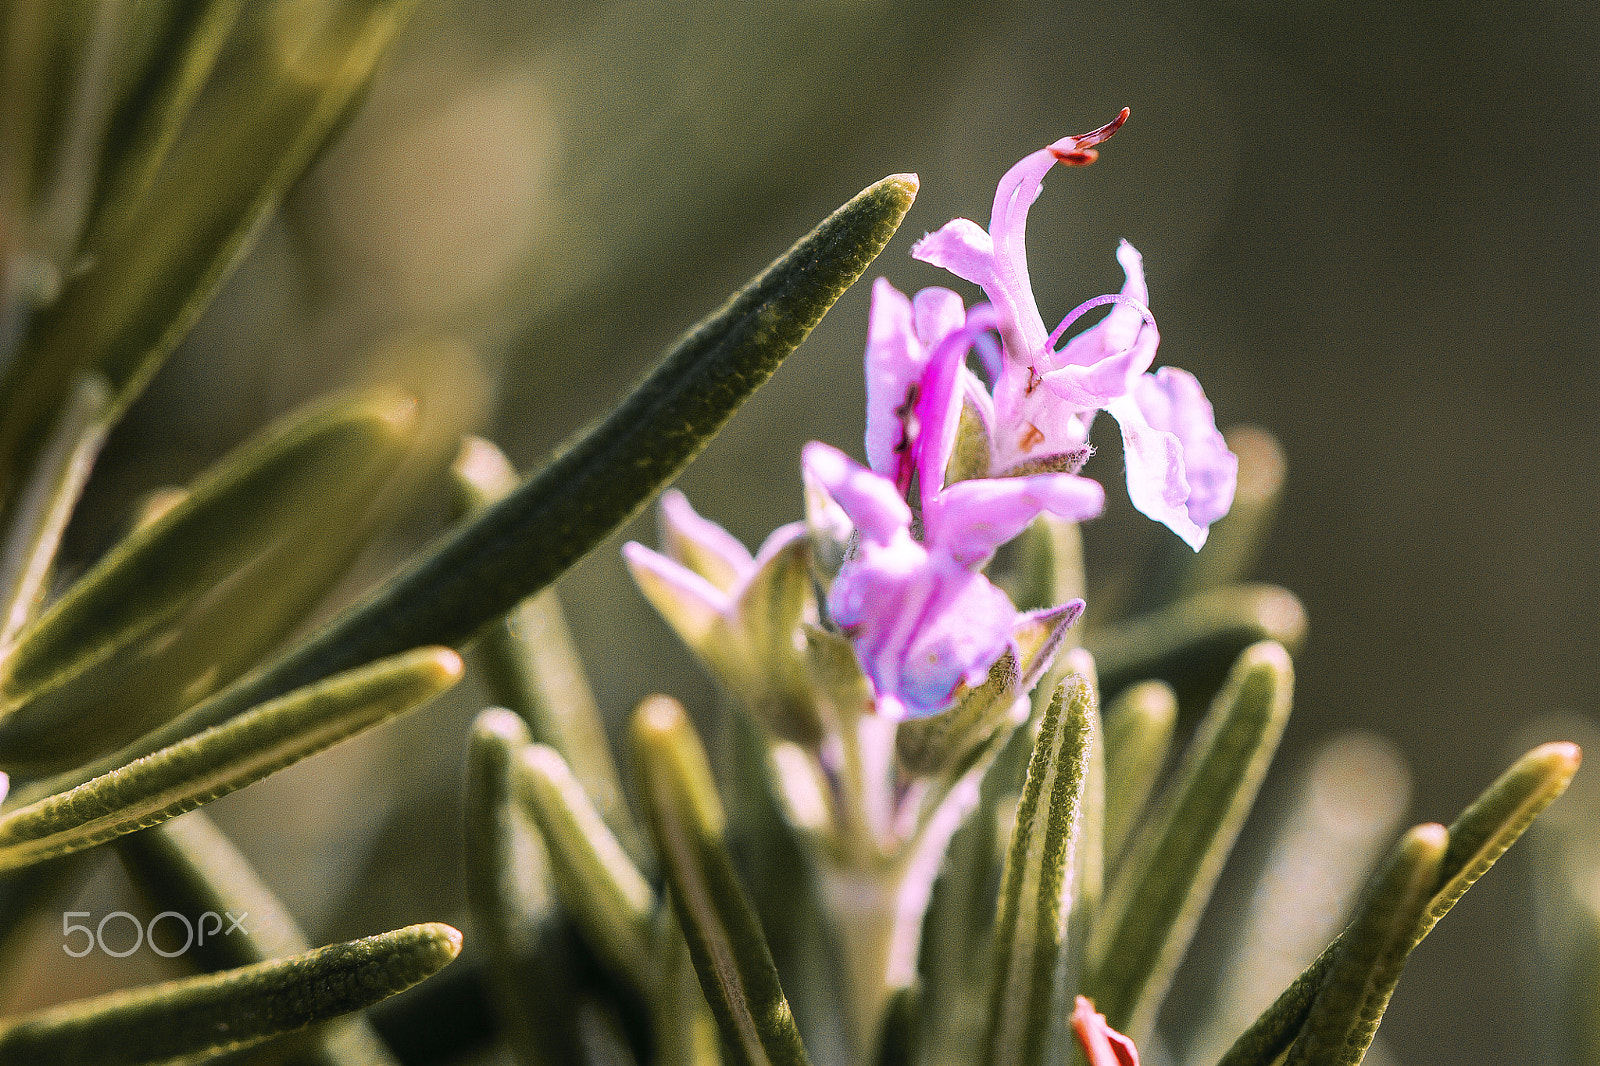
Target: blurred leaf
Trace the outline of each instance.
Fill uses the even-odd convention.
[[[561,931],[563,922],[553,896],[545,849],[514,798],[513,768],[531,742],[526,724],[514,713],[498,708],[484,711],[474,723],[468,753],[465,850],[468,897],[488,962],[486,974],[509,1040],[524,1066],[563,1066],[584,1061],[576,1036],[580,996]]]
[[[85,244],[92,249],[106,243],[108,236],[118,233],[145,203],[145,195],[176,142],[180,132],[240,16],[245,0],[144,0],[126,32],[121,50],[115,109],[108,126]]]
[[[1185,1062],[1210,1066],[1225,1052],[1234,1039],[1319,952],[1348,920],[1360,895],[1399,830],[1410,797],[1409,774],[1402,754],[1394,744],[1374,734],[1354,730],[1324,743],[1294,786],[1291,807],[1274,832],[1271,847],[1242,920],[1232,923],[1237,929],[1224,961],[1215,969],[1212,1009],[1192,1040]]]
[[[1158,681],[1138,684],[1127,688],[1109,705],[1104,715],[1106,774],[1105,852],[1108,864],[1115,865],[1132,830],[1138,823],[1153,792],[1170,750],[1177,714],[1177,699],[1170,686]]]
[[[1042,514],[1029,525],[1017,542],[1019,551],[1014,599],[1020,610],[1036,610],[1086,597],[1081,530],[1077,523],[1063,521],[1048,514]]]
[[[7,110],[15,112],[3,131],[10,158],[7,177],[18,183],[15,202],[21,217],[20,250],[32,260],[39,281],[32,297],[48,301],[75,267],[79,239],[88,213],[103,136],[112,103],[115,65],[127,6],[114,0],[19,0],[6,6],[4,30],[8,44],[3,81]]]
[[[512,767],[514,794],[521,807],[539,831],[549,859],[551,880],[565,909],[572,914],[594,950],[618,973],[626,975],[641,996],[648,995],[654,983],[650,969],[650,925],[655,899],[649,886],[605,825],[558,752],[544,744],[532,744],[522,749]]]
[[[380,515],[373,502],[411,449],[418,423],[416,401],[394,393],[380,394],[317,406],[274,427],[211,470],[180,505],[124,540],[19,637],[0,679],[0,763],[30,770],[58,769],[128,742],[238,676],[303,619],[303,613],[341,577]]]
[[[460,657],[448,649],[424,648],[337,676],[258,707],[228,723],[196,735],[71,790],[11,811],[0,819],[0,870],[15,868],[86,848],[173,817],[260,779],[368,728],[413,708],[451,686],[462,674]]]
[[[115,993],[0,1022],[0,1065],[126,1066],[195,1061],[206,1055],[240,1048],[366,1007],[426,979],[456,957],[462,941],[458,931],[443,924],[424,924],[319,949],[282,960]]]
[[[533,739],[554,748],[565,759],[586,794],[625,847],[638,856],[642,843],[625,799],[605,731],[603,719],[568,629],[556,589],[549,588],[517,605],[506,617],[486,630],[474,646],[484,663],[484,680],[492,701],[519,714],[528,723]],[[469,437],[452,469],[463,513],[476,513],[505,497],[516,488],[517,477],[509,461],[491,442]]]
[[[754,912],[737,877],[723,841],[724,814],[713,785],[705,754],[681,707],[667,697],[651,697],[636,711],[632,732],[648,820],[671,891],[672,905],[686,937],[703,992],[721,1031],[725,1048],[741,1066],[802,1064],[808,1061],[771,957]]]
[[[1412,936],[1439,883],[1448,840],[1446,827],[1432,823],[1413,828],[1400,840],[1354,920],[1339,938],[1339,945],[1320,986],[1300,1035],[1289,1054],[1287,1066],[1357,1066],[1364,1056],[1401,975],[1406,958],[1415,942]]]
[[[1293,667],[1282,646],[1263,642],[1242,654],[1202,725],[1151,821],[1140,833],[1116,875],[1090,939],[1082,993],[1090,997],[1112,1027],[1140,1041],[1188,944],[1223,864],[1257,792],[1290,712]]]
[[[106,414],[111,396],[103,378],[92,374],[76,378],[28,481],[6,521],[3,566],[0,576],[0,670],[20,629],[28,623],[43,600],[59,544],[109,430]]]
[[[995,926],[993,982],[989,999],[989,1030],[984,1043],[984,1063],[994,1066],[1019,1066],[1042,1063],[1059,1033],[1061,957],[1073,904],[1075,850],[1082,830],[1083,803],[1093,735],[1094,695],[1083,678],[1069,678],[1058,687],[1042,722],[1024,784],[1004,871]]]
[[[670,906],[658,908],[655,918],[653,962],[657,982],[650,1000],[657,1063],[661,1066],[721,1066],[721,1035],[700,986],[685,938]]]
[[[676,475],[804,337],[843,291],[859,277],[894,232],[916,192],[912,176],[892,176],[868,188],[821,223],[724,306],[684,336],[661,363],[615,411],[504,500],[466,522],[400,574],[270,665],[105,761],[120,764],[174,740],[230,719],[245,709],[339,671],[423,644],[461,645],[528,596],[541,590],[636,512],[667,481]],[[82,771],[50,783],[56,790],[82,779]]]
[[[1100,691],[1112,699],[1129,684],[1152,679],[1167,681],[1183,700],[1193,693],[1212,693],[1240,653],[1252,643],[1270,639],[1295,652],[1304,640],[1307,624],[1304,608],[1292,592],[1270,585],[1237,585],[1201,593],[1158,610],[1115,625],[1088,628],[1083,635],[1085,646],[1094,654],[1100,670]]]
[[[352,0],[331,3],[311,17],[292,0],[253,4],[234,39],[204,112],[179,140],[139,208],[67,283],[58,300],[34,318],[20,352],[0,382],[0,501],[12,497],[20,468],[43,435],[75,370],[103,373],[113,388],[113,414],[125,409],[192,324],[244,250],[249,238],[353,111],[388,44],[417,0]]]
[[[1448,844],[1429,903],[1412,929],[1408,951],[1413,949],[1474,882],[1487,871],[1533,821],[1567,787],[1581,760],[1581,752],[1571,743],[1544,744],[1523,756],[1458,817],[1448,830]],[[1289,1048],[1299,1034],[1342,941],[1342,935],[1325,949],[1235,1042],[1217,1066],[1272,1066]]]
[[[913,986],[896,990],[891,997],[886,1011],[873,1066],[914,1066],[921,1061],[920,1036],[923,1006],[920,988]]]
[[[131,880],[159,912],[171,910],[185,916],[239,916],[242,926],[230,929],[220,917],[217,924],[224,934],[198,938],[186,956],[213,970],[249,965],[311,949],[295,920],[223,832],[199,810],[119,840],[116,847]],[[394,1066],[394,1061],[363,1016],[356,1016],[324,1023],[309,1030],[274,1040],[273,1052],[296,1066]]]

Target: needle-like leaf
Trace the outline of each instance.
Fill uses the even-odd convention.
[[[35,1066],[44,1062],[66,1066],[142,1066],[197,1061],[208,1055],[247,1047],[264,1040],[367,1007],[424,980],[455,958],[461,947],[461,933],[443,924],[424,924],[319,949],[282,960],[120,992],[43,1011],[0,1023],[0,1066]]]
[[[89,768],[48,782],[57,791],[83,780],[85,773],[122,763],[230,718],[252,706],[342,670],[425,644],[461,645],[522,600],[544,588],[638,510],[690,461],[864,271],[893,234],[916,193],[915,177],[898,174],[879,181],[837,210],[721,308],[688,332],[620,406],[506,498],[464,523],[414,564],[278,660],[153,733]]]
[[[528,724],[533,740],[553,747],[565,759],[586,794],[626,848],[638,855],[641,841],[625,799],[605,731],[604,722],[571,636],[555,588],[549,588],[517,605],[503,620],[489,627],[475,644],[492,701],[519,714]],[[469,437],[451,468],[462,514],[476,514],[515,490],[518,479],[508,459],[491,442]]]
[[[311,19],[296,14],[285,0],[249,5],[204,115],[175,144],[141,204],[67,283],[57,301],[36,316],[0,387],[0,501],[12,497],[18,475],[56,410],[75,371],[98,371],[112,385],[114,412],[124,409],[196,320],[259,226],[358,104],[386,47],[415,6],[417,0],[343,0]]]
[[[510,1043],[526,1066],[558,1066],[586,1061],[576,1033],[581,997],[572,978],[574,945],[564,935],[566,925],[554,898],[545,848],[515,799],[514,768],[531,742],[527,724],[510,710],[495,707],[480,714],[473,727],[468,753],[465,850],[468,897],[488,962],[486,976]]]
[[[1139,1041],[1150,1023],[1172,973],[1185,950],[1228,853],[1250,807],[1287,720],[1291,700],[1292,668],[1288,655],[1280,645],[1263,642],[1242,655],[1199,730],[1155,818],[1142,830],[1116,875],[1089,940],[1084,991],[1113,1027]]]
[[[983,1048],[985,1066],[1035,1066],[1043,1061],[1061,1027],[1059,1019],[1061,966],[1075,881],[1075,851],[1082,828],[1084,796],[1090,762],[1095,710],[1092,689],[1080,676],[1061,682],[1044,716],[1027,773],[1002,880],[994,936],[995,967],[989,1002],[989,1031]]]
[[[45,798],[0,817],[0,870],[7,870],[77,851],[161,822],[249,784],[381,722],[413,708],[455,683],[463,669],[459,656],[449,649],[423,648],[337,676],[258,707],[228,723],[186,739],[64,793]]]
[[[1540,746],[1522,757],[1449,826],[1448,847],[1439,868],[1434,890],[1419,920],[1413,925],[1408,951],[1414,949],[1457,900],[1497,861],[1539,814],[1565,790],[1581,761],[1581,751],[1572,743],[1553,743]],[[1220,1060],[1218,1066],[1270,1066],[1286,1053],[1302,1030],[1313,1003],[1341,946],[1342,936],[1329,945],[1251,1025]]]
[[[1337,951],[1320,986],[1303,1029],[1290,1052],[1287,1066],[1358,1066],[1372,1040],[1414,942],[1412,936],[1438,885],[1449,837],[1445,827],[1432,823],[1413,828],[1401,839],[1351,925],[1341,935]]]
[[[672,904],[686,938],[703,992],[721,1031],[725,1047],[740,1066],[799,1066],[808,1060],[755,913],[735,873],[723,840],[725,817],[713,785],[705,753],[680,705],[665,697],[651,697],[636,712],[632,732],[648,821],[671,892]]]
[[[182,918],[193,916],[201,932],[184,951],[186,957],[202,961],[206,969],[219,970],[265,962],[273,958],[309,951],[311,947],[292,916],[229,839],[199,810],[119,840],[116,847],[131,880],[160,912],[173,912]],[[331,1021],[311,1030],[281,1038],[273,1050],[292,1055],[295,1066],[395,1066],[395,1062],[362,1016]],[[207,930],[207,915],[215,920],[216,929]]]
[[[418,429],[417,404],[411,397],[386,392],[324,404],[285,420],[217,466],[172,511],[129,536],[24,632],[0,668],[0,764],[32,770],[61,768],[127,742],[238,676],[284,636],[345,571],[383,511],[374,503],[410,452]]]
[[[521,751],[512,768],[513,787],[520,806],[539,831],[549,857],[551,878],[563,907],[572,914],[597,953],[619,973],[626,976],[641,995],[648,995],[654,983],[649,966],[651,918],[655,901],[649,885],[606,826],[559,753],[544,744],[531,744]]]

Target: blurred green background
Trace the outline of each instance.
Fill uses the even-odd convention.
[[[428,0],[361,115],[300,190],[109,446],[75,539],[84,555],[98,549],[137,494],[191,475],[277,412],[335,385],[376,377],[405,379],[532,469],[558,441],[603,412],[670,340],[854,191],[889,172],[918,171],[923,193],[876,270],[907,290],[949,279],[906,257],[912,240],[958,213],[986,223],[995,180],[1021,155],[1132,108],[1133,118],[1090,169],[1052,173],[1030,219],[1030,265],[1046,320],[1121,284],[1113,249],[1124,236],[1144,252],[1165,361],[1199,375],[1223,425],[1254,421],[1277,433],[1289,458],[1288,494],[1258,575],[1296,591],[1312,618],[1279,783],[1298,771],[1310,746],[1349,726],[1376,730],[1401,744],[1417,773],[1411,820],[1448,820],[1508,763],[1514,736],[1540,715],[1600,712],[1600,461],[1597,169],[1600,159],[1600,17],[1578,0],[1501,3],[914,3],[879,0],[514,3],[497,0]],[[385,837],[360,822],[324,841],[286,819],[250,849],[322,938],[451,915],[460,893],[427,866],[454,848],[453,798],[468,697],[217,805],[238,826],[260,811],[366,809]],[[844,298],[802,349],[679,482],[697,506],[751,545],[799,511],[798,447],[819,438],[860,452],[866,283]],[[1399,1063],[1538,1062],[1526,968],[1515,949],[1528,924],[1516,863],[1489,876],[1417,954],[1382,1030]],[[614,548],[590,556],[561,583],[602,704],[615,717],[655,690],[707,707],[713,690],[630,586]],[[1107,484],[1111,513],[1088,531],[1093,589],[1125,584],[1164,532],[1127,511],[1115,431],[1105,422],[1089,472]],[[394,365],[385,342],[406,332],[464,341],[425,366]],[[435,513],[407,532],[413,544],[428,535]],[[627,534],[654,543],[648,518]]]

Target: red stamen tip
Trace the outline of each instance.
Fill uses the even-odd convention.
[[[1059,162],[1071,166],[1087,166],[1098,158],[1098,153],[1091,147],[1110,139],[1127,120],[1131,112],[1129,108],[1124,107],[1112,121],[1088,133],[1073,138],[1073,147],[1069,149],[1050,149]]]

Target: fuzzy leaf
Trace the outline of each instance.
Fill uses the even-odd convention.
[[[655,899],[647,882],[609,831],[560,754],[546,745],[532,744],[521,751],[511,770],[518,803],[539,831],[549,857],[551,878],[562,905],[575,919],[594,950],[620,974],[626,975],[640,994],[647,994],[654,982],[650,969],[650,925]]]
[[[57,769],[128,742],[242,673],[291,629],[343,574],[382,511],[373,503],[411,449],[417,426],[417,402],[396,393],[379,394],[316,407],[274,427],[205,476],[181,504],[124,540],[19,637],[0,677],[0,763],[31,770]]]
[[[503,500],[466,522],[400,574],[273,663],[113,757],[118,763],[230,718],[252,706],[342,670],[424,644],[461,645],[528,596],[540,591],[636,512],[661,487],[680,472],[736,410],[802,340],[842,292],[859,277],[894,232],[916,192],[915,178],[900,174],[877,182],[831,215],[727,303],[680,339],[662,362],[614,412]],[[51,783],[57,790],[72,781],[66,778]]]
[[[513,712],[497,708],[481,712],[473,726],[468,755],[465,850],[468,897],[489,963],[486,975],[509,1040],[526,1066],[558,1066],[586,1061],[577,1037],[576,1020],[580,1007],[571,948],[562,934],[564,925],[549,880],[549,861],[542,842],[515,800],[514,767],[531,742],[528,726]]]
[[[1282,646],[1263,642],[1243,653],[1199,730],[1155,816],[1137,838],[1111,885],[1087,947],[1087,972],[1082,990],[1115,1028],[1139,1042],[1188,943],[1223,864],[1255,796],[1289,715],[1293,668]]]
[[[631,853],[640,854],[641,838],[628,808],[606,735],[603,718],[572,640],[556,590],[549,588],[517,605],[508,615],[485,631],[475,646],[484,668],[484,681],[493,702],[519,714],[528,724],[532,740],[548,745],[560,753],[608,826]],[[452,468],[461,513],[475,514],[508,495],[516,487],[517,477],[508,459],[491,442],[469,437]]]
[[[1115,863],[1131,832],[1143,814],[1168,755],[1177,718],[1177,698],[1170,687],[1161,682],[1146,682],[1126,688],[1108,707],[1105,714],[1106,792],[1105,848],[1108,862]]]
[[[211,970],[250,965],[311,949],[295,920],[224,833],[199,810],[182,817],[120,839],[116,847],[131,880],[159,912],[170,910],[184,916],[209,914],[239,918],[239,928],[225,927],[225,935],[197,938],[189,955]],[[273,1050],[291,1055],[295,1066],[394,1066],[395,1062],[363,1016],[340,1019],[278,1040]]]
[[[635,714],[632,731],[644,805],[671,892],[672,903],[687,940],[702,989],[720,1029],[725,1047],[740,1066],[784,1066],[808,1061],[764,937],[752,907],[738,879],[723,840],[724,813],[712,783],[706,755],[680,705],[665,697],[652,697]]]
[[[1303,1029],[1288,1057],[1288,1066],[1356,1066],[1361,1062],[1391,997],[1413,943],[1412,936],[1438,885],[1449,837],[1445,827],[1432,823],[1413,828],[1401,839],[1354,920],[1340,937],[1339,946],[1320,986]]]
[[[1090,759],[1095,710],[1093,692],[1083,678],[1069,678],[1058,687],[1042,722],[1027,774],[1002,878],[994,936],[995,970],[989,1000],[989,1030],[984,1045],[984,1063],[990,1066],[1030,1066],[1044,1062],[1054,1036],[1059,1035],[1060,967],[1073,900],[1075,850],[1082,830],[1083,804]]]
[[[289,0],[252,4],[237,33],[205,110],[177,142],[138,208],[96,251],[84,270],[73,274],[55,303],[36,316],[0,387],[0,499],[10,498],[21,464],[40,439],[75,369],[102,373],[113,387],[115,412],[125,408],[187,331],[245,249],[248,239],[354,110],[388,44],[415,6],[416,0],[343,0],[316,18],[300,17]]]
[[[12,869],[86,848],[158,823],[238,789],[368,728],[413,708],[454,684],[464,668],[458,655],[449,649],[424,648],[344,674],[263,705],[228,723],[186,739],[71,790],[13,810],[0,819],[0,870]]]
[[[366,1007],[425,980],[455,958],[461,948],[461,934],[445,924],[424,924],[225,972],[152,985],[69,1004],[0,1023],[0,1066],[31,1066],[47,1062],[63,1066],[134,1066],[194,1062],[207,1055],[243,1048]]]
[[[1523,756],[1449,826],[1448,847],[1439,868],[1434,891],[1410,936],[1411,951],[1476,880],[1484,874],[1547,806],[1563,793],[1581,762],[1581,751],[1571,743],[1548,743]],[[1286,1053],[1300,1032],[1340,947],[1342,934],[1311,963],[1235,1042],[1217,1066],[1270,1066]]]

